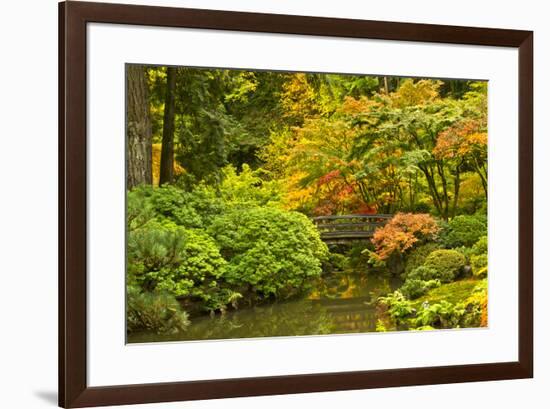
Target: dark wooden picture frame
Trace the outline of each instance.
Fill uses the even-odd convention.
[[[526,378],[533,377],[533,32],[527,31],[356,20],[189,9],[81,2],[59,3],[59,405],[63,407],[78,407],[143,403],[327,391]],[[519,320],[518,361],[511,362],[314,374],[99,387],[88,387],[87,382],[87,313],[86,309],[87,241],[86,217],[87,213],[86,114],[86,25],[93,22],[120,24],[210,29],[407,41],[510,47],[519,49],[519,216],[519,266]]]

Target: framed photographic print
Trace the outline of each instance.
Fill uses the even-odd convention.
[[[96,3],[59,3],[59,403],[63,408],[521,378],[533,377],[532,168],[533,32],[525,31]]]

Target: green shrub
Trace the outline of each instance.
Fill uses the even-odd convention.
[[[177,235],[181,241],[179,246],[175,249],[174,262],[169,268],[163,268],[157,273],[150,273],[158,282],[157,288],[170,291],[177,296],[181,296],[194,295],[188,291],[187,281],[191,287],[203,284],[210,286],[216,284],[216,280],[223,276],[224,270],[226,263],[220,254],[215,242],[207,235],[200,231],[192,230],[178,229]]]
[[[403,295],[409,299],[415,299],[423,295],[428,291],[433,288],[439,287],[442,283],[438,280],[424,280],[416,278],[408,278],[400,289]]]
[[[149,189],[144,187],[140,187],[128,193],[127,198],[126,214],[128,231],[132,231],[143,227],[153,220],[156,215],[153,206],[143,193]]]
[[[487,254],[488,252],[488,239],[486,235],[484,235],[476,242],[472,248],[472,254],[475,255]]]
[[[151,271],[157,271],[165,267],[176,265],[180,258],[179,255],[183,242],[184,236],[178,229],[170,229],[157,223],[152,223],[148,227],[129,232],[128,236],[127,251],[127,256],[129,272],[134,274],[138,282],[144,280],[140,273],[145,273]]]
[[[170,185],[166,185],[161,187],[155,188],[151,186],[142,186],[128,193],[128,201],[135,200],[140,200],[143,207],[150,207],[154,212],[156,219],[166,218],[181,226],[190,227],[202,227],[202,219],[196,210],[188,204],[186,197],[186,193],[182,190]]]
[[[406,261],[404,273],[401,278],[407,278],[412,271],[418,267],[423,265],[428,255],[439,248],[439,246],[437,243],[431,242],[419,246],[413,249],[406,257]]]
[[[328,260],[326,264],[328,264],[328,269],[331,271],[342,271],[346,269],[349,263],[348,257],[342,254],[338,253],[334,253],[330,252],[328,256]]]
[[[477,300],[468,300],[454,304],[444,300],[439,303],[431,305],[427,305],[418,312],[415,321],[416,326],[425,326],[427,325],[438,328],[466,328],[479,327],[482,323],[483,307],[482,303]]]
[[[440,303],[431,305],[424,308],[417,314],[416,322],[417,326],[430,326],[438,328],[454,328],[459,327],[462,320],[466,313],[466,309],[463,304],[458,304],[454,305],[444,300]]]
[[[281,201],[281,194],[282,190],[279,182],[275,180],[266,180],[266,171],[262,169],[252,170],[247,164],[243,164],[241,172],[239,172],[231,165],[226,166],[223,170],[223,180],[220,186],[220,194],[225,203],[231,206],[240,208],[262,206],[268,206],[276,204]]]
[[[219,195],[215,188],[201,184],[195,188],[192,192],[184,192],[183,195],[186,205],[193,209],[199,216],[202,221],[198,227],[207,228],[216,217],[227,210],[228,205]],[[180,225],[187,226],[184,222]]]
[[[130,226],[147,217],[154,218],[159,222],[166,220],[187,228],[199,228],[207,226],[214,217],[223,211],[224,205],[221,199],[217,197],[213,189],[202,186],[197,187],[193,192],[188,192],[171,185],[165,185],[161,187],[141,186],[127,193],[128,213],[128,225]],[[137,212],[138,216],[133,214]]]
[[[401,292],[398,290],[378,299],[378,303],[386,307],[389,315],[397,324],[407,322],[407,320],[413,316],[415,312],[415,310],[412,305],[411,301],[407,300]]]
[[[189,324],[188,314],[182,310],[179,304],[173,296],[165,293],[157,293],[141,292],[137,287],[129,286],[127,289],[127,332],[142,331],[153,331],[159,334],[168,333],[175,333],[185,331]]]
[[[460,246],[462,247],[456,247],[452,249],[460,253],[465,257],[466,263],[467,264],[471,263],[470,262],[471,257],[474,255],[474,250],[470,247]]]
[[[472,216],[462,215],[454,218],[446,225],[440,235],[441,240],[446,248],[451,248],[463,246],[470,247],[474,245],[480,238],[487,235],[487,220],[485,216],[477,215]]]
[[[473,257],[482,255],[487,253],[488,249],[487,242],[487,236],[482,236],[472,247],[468,247],[464,246],[454,248],[452,249],[458,251],[465,256],[468,264],[470,264]]]
[[[481,255],[473,256],[471,259],[471,265],[473,274],[477,277],[486,276],[487,272],[488,259],[487,254],[479,254]]]
[[[424,265],[426,267],[431,268],[437,272],[437,276],[443,283],[447,283],[453,280],[459,276],[463,268],[466,264],[466,258],[459,252],[455,250],[440,249],[433,252],[426,258]]]
[[[401,287],[400,290],[405,297],[409,299],[415,299],[419,297],[424,294],[427,290],[425,287],[425,281],[418,279],[411,279],[409,277]]]
[[[152,228],[145,228],[130,233],[128,243],[128,273],[143,288],[150,291],[155,290],[165,291],[177,297],[187,298],[191,301],[199,303],[201,309],[209,311],[223,309],[236,295],[225,283],[224,278],[226,263],[220,254],[216,243],[205,233],[200,231],[178,227],[172,229],[156,226]]]
[[[431,267],[425,266],[424,265],[416,268],[411,272],[407,278],[407,280],[414,279],[426,281],[430,280],[439,279],[441,278],[437,270]]]
[[[356,270],[367,270],[370,266],[369,260],[371,251],[366,243],[362,242],[352,242],[342,245],[348,250],[344,253],[347,260],[346,265],[349,268]]]
[[[321,264],[328,255],[327,247],[320,239],[319,233],[311,221],[303,214],[281,210],[276,208],[262,208],[258,207],[242,211],[235,211],[221,216],[215,220],[209,231],[219,245],[221,253],[228,262],[227,269],[227,280],[233,285],[251,294],[255,294],[260,298],[272,296],[286,298],[302,292],[308,285],[312,278],[320,276]]]
[[[449,282],[453,280],[456,276],[451,273],[447,270],[439,269],[434,268],[433,266],[424,265],[417,268],[411,272],[407,278],[408,281],[413,279],[425,281],[435,280],[439,280],[443,282]]]

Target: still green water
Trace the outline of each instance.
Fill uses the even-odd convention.
[[[377,318],[373,301],[378,297],[398,288],[401,283],[381,276],[352,273],[337,272],[322,276],[310,293],[299,299],[231,310],[222,315],[193,317],[187,331],[177,334],[161,335],[145,332],[128,334],[128,342],[133,343],[242,338],[306,335],[353,333],[371,332],[375,331]]]

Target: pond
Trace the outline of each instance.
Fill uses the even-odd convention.
[[[377,320],[374,301],[379,297],[397,288],[402,284],[398,281],[381,275],[347,272],[334,272],[323,276],[309,293],[302,298],[228,311],[222,315],[193,317],[187,331],[182,333],[160,335],[155,333],[137,332],[128,335],[128,343],[244,338],[353,333],[371,332],[375,331]]]

